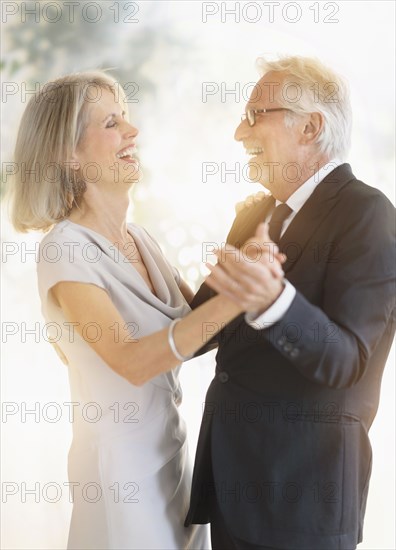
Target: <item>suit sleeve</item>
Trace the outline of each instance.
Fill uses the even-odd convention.
[[[216,292],[211,289],[204,283],[203,283],[196,294],[195,295],[190,305],[191,309],[195,309],[216,295]]]
[[[348,213],[348,219],[339,219],[338,223],[344,227],[338,233],[341,237],[335,248],[334,255],[327,264],[322,290],[321,307],[313,306],[298,289],[292,304],[281,320],[269,329],[263,331],[265,337],[278,351],[292,362],[302,375],[315,382],[334,388],[350,387],[357,383],[364,374],[378,345],[389,352],[395,324],[395,305],[394,208],[384,196],[379,193],[365,202],[364,207]]]

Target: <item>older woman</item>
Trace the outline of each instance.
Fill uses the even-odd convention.
[[[188,305],[193,293],[164,257],[156,242],[144,229],[126,220],[131,185],[140,179],[140,170],[136,152],[137,129],[128,122],[122,91],[107,73],[94,72],[70,75],[48,84],[29,102],[22,120],[16,145],[15,160],[20,169],[13,187],[12,221],[17,231],[50,230],[41,242],[38,267],[38,282],[44,318],[62,331],[57,343],[68,364],[72,401],[82,405],[83,414],[74,416],[72,444],[69,455],[69,480],[74,503],[68,545],[70,549],[160,549],[208,548],[204,526],[182,527],[189,500],[190,472],[187,459],[186,429],[177,409],[182,397],[177,375],[181,364],[203,345],[202,330],[203,322],[220,328],[242,312],[242,308],[229,298],[217,296],[190,314]],[[30,172],[33,167],[39,168],[39,176]],[[281,285],[279,276],[273,283]]]

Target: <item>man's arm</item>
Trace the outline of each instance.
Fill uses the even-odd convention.
[[[328,263],[322,283],[323,293],[321,307],[312,304],[298,290],[290,306],[280,320],[272,328],[263,330],[263,336],[306,377],[313,381],[334,388],[350,387],[356,384],[365,373],[369,360],[381,339],[391,339],[395,304],[394,219],[394,210],[391,204],[381,193],[361,202],[360,206],[339,221],[340,230],[336,261]],[[267,286],[267,281],[260,281],[258,271],[251,270],[250,281],[239,280],[239,293],[233,297],[246,304],[247,300],[256,300],[257,311],[262,309],[261,290],[253,296],[252,289]],[[206,284],[214,287],[220,293],[227,294],[232,277],[228,282],[224,279],[224,266],[219,265],[217,274],[214,269]],[[231,265],[233,261],[231,255],[226,261],[230,263],[229,273],[232,274]]]

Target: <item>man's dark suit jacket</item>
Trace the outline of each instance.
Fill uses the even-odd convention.
[[[283,318],[269,329],[256,330],[245,323],[244,316],[239,316],[219,334],[216,375],[208,390],[194,468],[191,503],[186,523],[207,523],[209,501],[214,491],[228,530],[236,537],[254,544],[286,549],[319,550],[354,548],[361,540],[372,458],[368,432],[377,411],[382,373],[391,344],[395,326],[395,304],[394,207],[381,192],[357,180],[348,164],[343,164],[330,173],[318,186],[288,227],[280,242],[280,248],[289,257],[284,267],[287,279],[297,288],[296,296]],[[243,210],[237,217],[227,239],[237,247],[254,234],[257,224],[264,220],[273,201],[272,197]],[[204,284],[194,298],[193,308],[207,300],[214,293]]]

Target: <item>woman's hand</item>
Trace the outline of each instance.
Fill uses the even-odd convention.
[[[270,239],[268,233],[268,224],[261,223],[257,228],[255,235],[246,242],[241,249],[237,249],[231,245],[227,244],[216,252],[218,263],[214,266],[206,264],[211,273],[206,280],[207,285],[214,290],[234,301],[245,311],[265,311],[279,296],[284,288],[282,264],[286,259],[284,255],[280,253],[278,248]]]
[[[235,210],[236,214],[237,214],[244,209],[249,207],[255,204],[260,202],[268,196],[269,195],[262,191],[257,192],[257,193],[250,195],[243,201],[238,202],[235,206]]]

